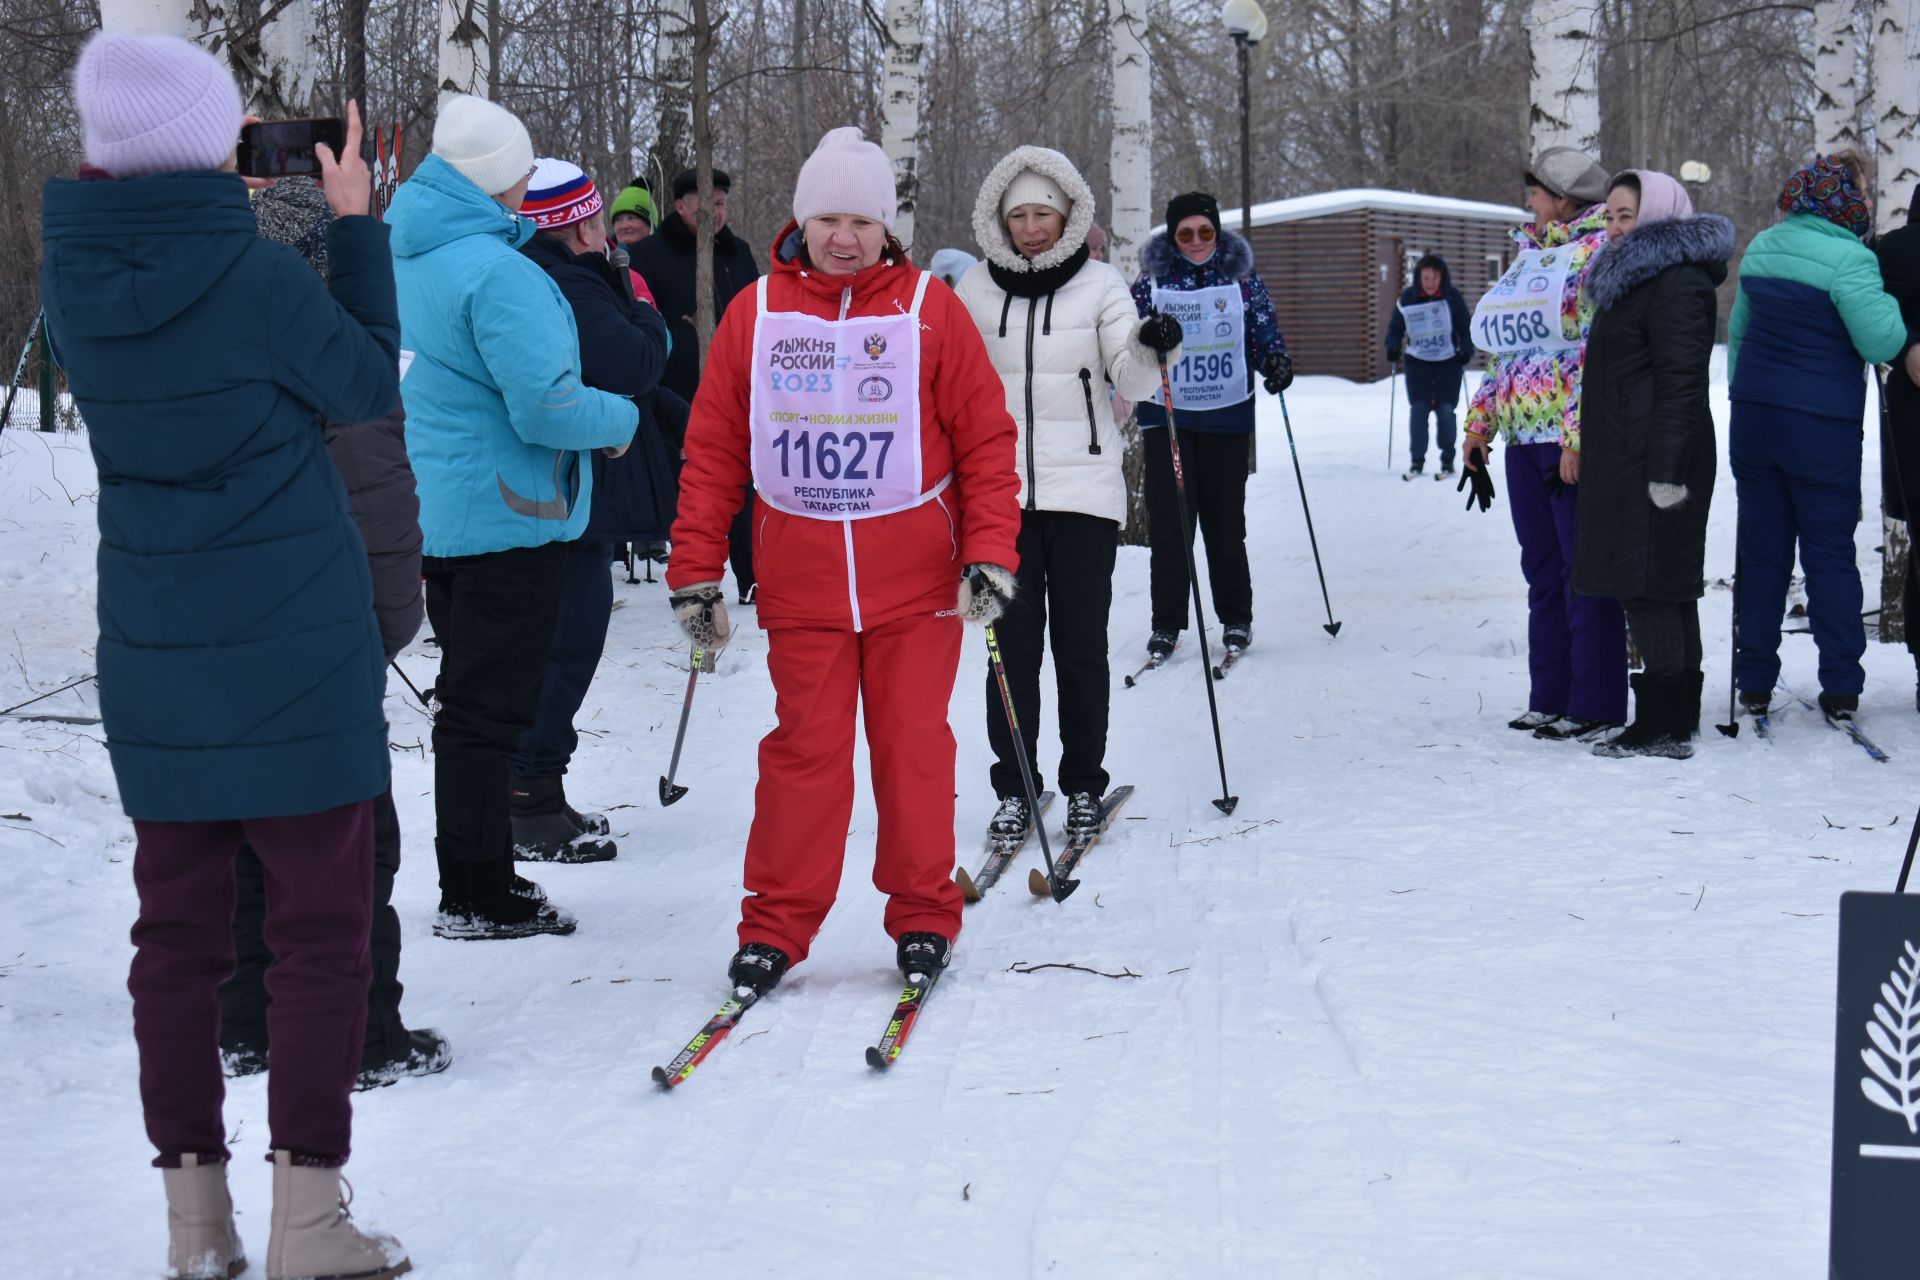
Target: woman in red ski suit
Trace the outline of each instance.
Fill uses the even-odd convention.
[[[949,288],[913,266],[890,231],[896,207],[891,169],[880,149],[851,128],[830,131],[800,173],[792,222],[774,242],[770,274],[728,308],[714,338],[690,420],[667,580],[681,624],[695,640],[717,648],[730,634],[719,580],[728,555],[727,530],[750,477],[761,502],[754,532],[759,620],[768,633],[778,724],[760,743],[756,809],[746,852],[740,950],[728,973],[735,985],[761,995],[806,954],[837,894],[853,802],[855,709],[863,701],[878,819],[874,884],[888,899],[884,922],[907,974],[942,966],[960,925],[962,896],[952,881],[955,742],[947,718],[961,646],[962,617],[989,623],[1011,591],[1019,519],[1013,421],[977,328]]]

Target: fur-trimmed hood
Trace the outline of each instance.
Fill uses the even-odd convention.
[[[1215,255],[1203,263],[1193,264],[1178,248],[1168,231],[1163,230],[1150,237],[1142,252],[1142,267],[1146,274],[1157,280],[1168,279],[1183,271],[1212,271],[1227,280],[1241,280],[1253,272],[1254,256],[1250,245],[1244,237],[1222,228],[1217,235]]]
[[[1726,265],[1735,247],[1735,226],[1727,217],[1708,213],[1677,220],[1659,222],[1635,229],[1630,235],[1611,241],[1595,256],[1584,286],[1598,309],[1608,310],[1634,288],[1673,266],[1696,263],[1717,274],[1716,284],[1726,276]]]
[[[1095,218],[1095,200],[1092,189],[1065,154],[1045,147],[1022,146],[1004,156],[992,169],[982,183],[973,214],[973,227],[977,242],[988,260],[1005,270],[1020,273],[1043,270],[1063,264],[1080,249]],[[1022,171],[1030,169],[1056,182],[1073,204],[1062,236],[1052,248],[1030,260],[1013,247],[1000,212],[1000,203],[1007,189]]]

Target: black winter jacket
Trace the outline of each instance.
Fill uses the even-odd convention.
[[[1413,284],[1403,291],[1393,312],[1384,342],[1390,360],[1399,358],[1403,351],[1406,337],[1405,318],[1400,308],[1425,302],[1446,301],[1452,321],[1453,357],[1444,361],[1429,361],[1407,357],[1403,363],[1408,397],[1412,403],[1451,404],[1458,400],[1462,376],[1474,353],[1470,335],[1472,316],[1463,296],[1451,281],[1450,269],[1444,259],[1436,254],[1426,254],[1416,265]],[[1427,297],[1418,284],[1420,271],[1429,267],[1437,268],[1441,278],[1441,291],[1438,297]]]
[[[418,633],[424,608],[421,586],[422,537],[415,480],[406,449],[404,408],[397,401],[392,411],[380,419],[358,424],[323,423],[323,434],[328,453],[346,489],[352,515],[365,544],[373,588],[373,608],[386,658],[392,660]]]
[[[1709,214],[1644,226],[1608,245],[1595,258],[1585,287],[1596,309],[1586,348],[1581,395],[1581,466],[1572,589],[1591,596],[1688,602],[1702,595],[1706,525],[1717,468],[1715,429],[1709,406],[1709,365],[1716,335],[1717,287],[1727,277],[1735,236],[1733,224],[1723,216]],[[1676,508],[1657,509],[1647,488],[1655,482],[1687,486],[1690,496]]]
[[[1895,360],[1887,384],[1887,430],[1883,435],[1883,494],[1888,515],[1911,521],[1907,502],[1920,507],[1920,390],[1907,376],[1902,362]],[[1920,333],[1920,187],[1916,187],[1906,224],[1880,238],[1876,245],[1885,290],[1899,302],[1902,317],[1911,333]]]
[[[537,235],[520,251],[543,269],[557,285],[573,311],[579,336],[582,378],[589,387],[630,397],[642,412],[631,446],[618,460],[596,450],[592,456],[594,484],[585,538],[601,541],[643,541],[663,537],[673,517],[676,449],[669,451],[652,408],[654,396],[668,361],[668,329],[658,311],[632,299],[620,273],[603,255],[573,253],[554,236]]]
[[[661,384],[690,403],[700,383],[700,351],[694,324],[695,309],[696,233],[677,213],[668,213],[654,233],[630,248],[631,266],[645,280],[671,333],[673,346]],[[715,234],[713,255],[714,303],[716,325],[735,295],[755,283],[761,272],[748,245],[725,227]]]

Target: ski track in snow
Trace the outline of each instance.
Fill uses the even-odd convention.
[[[746,608],[737,640],[699,689],[674,808],[656,804],[686,676],[661,584],[625,584],[568,787],[577,805],[609,811],[622,856],[602,866],[524,868],[583,921],[577,936],[490,946],[435,941],[428,723],[397,680],[387,703],[406,856],[398,887],[407,1019],[450,1034],[457,1060],[446,1074],[356,1096],[356,1214],[401,1236],[426,1280],[712,1274],[797,1278],[1576,1277],[1814,1274],[1825,1245],[1834,929],[1842,890],[1888,887],[1905,843],[1919,730],[1905,650],[1872,644],[1861,726],[1895,758],[1886,768],[1798,706],[1776,716],[1774,742],[1724,738],[1728,592],[1707,592],[1705,730],[1693,761],[1604,761],[1503,727],[1526,704],[1525,596],[1503,490],[1494,513],[1464,513],[1453,485],[1402,481],[1403,421],[1388,470],[1380,454],[1388,389],[1305,378],[1289,400],[1341,636],[1328,638],[1277,404],[1262,398],[1263,462],[1248,495],[1259,632],[1219,693],[1236,814],[1223,817],[1195,642],[1133,690],[1120,687],[1147,634],[1146,552],[1122,549],[1112,617],[1114,781],[1139,788],[1061,906],[1026,892],[1036,841],[978,906],[903,1058],[884,1076],[864,1064],[900,990],[870,873],[874,826],[863,748],[842,899],[807,961],[673,1094],[648,1080],[724,998],[759,737],[772,723],[764,639]],[[0,1204],[12,1275],[147,1278],[164,1258],[164,1205],[141,1127],[126,984],[132,847],[97,727],[0,722],[0,1053],[9,1151]],[[1,706],[91,671],[95,477],[83,437],[0,434]],[[984,645],[970,632],[952,712],[960,747],[958,855],[974,860],[988,813]],[[265,1085],[259,1077],[229,1085],[236,1202],[258,1280],[267,1240]],[[1734,501],[1723,448],[1707,558],[1711,578],[1731,572]],[[1817,689],[1810,639],[1783,641],[1788,681]],[[1869,601],[1878,596],[1877,521],[1856,534]],[[400,664],[424,688],[438,659],[418,642]],[[98,700],[82,687],[34,709],[87,714]],[[1041,769],[1058,760],[1049,675]]]

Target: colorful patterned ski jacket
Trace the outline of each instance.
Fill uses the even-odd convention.
[[[1572,352],[1537,350],[1491,355],[1469,407],[1466,430],[1485,439],[1496,434],[1506,443],[1558,443],[1577,452],[1579,445],[1579,393],[1585,344],[1596,308],[1583,292],[1592,256],[1606,243],[1605,204],[1595,204],[1570,223],[1549,223],[1543,236],[1527,225],[1511,233],[1521,251],[1572,244],[1573,265],[1562,300],[1563,336],[1579,338],[1581,346]]]

